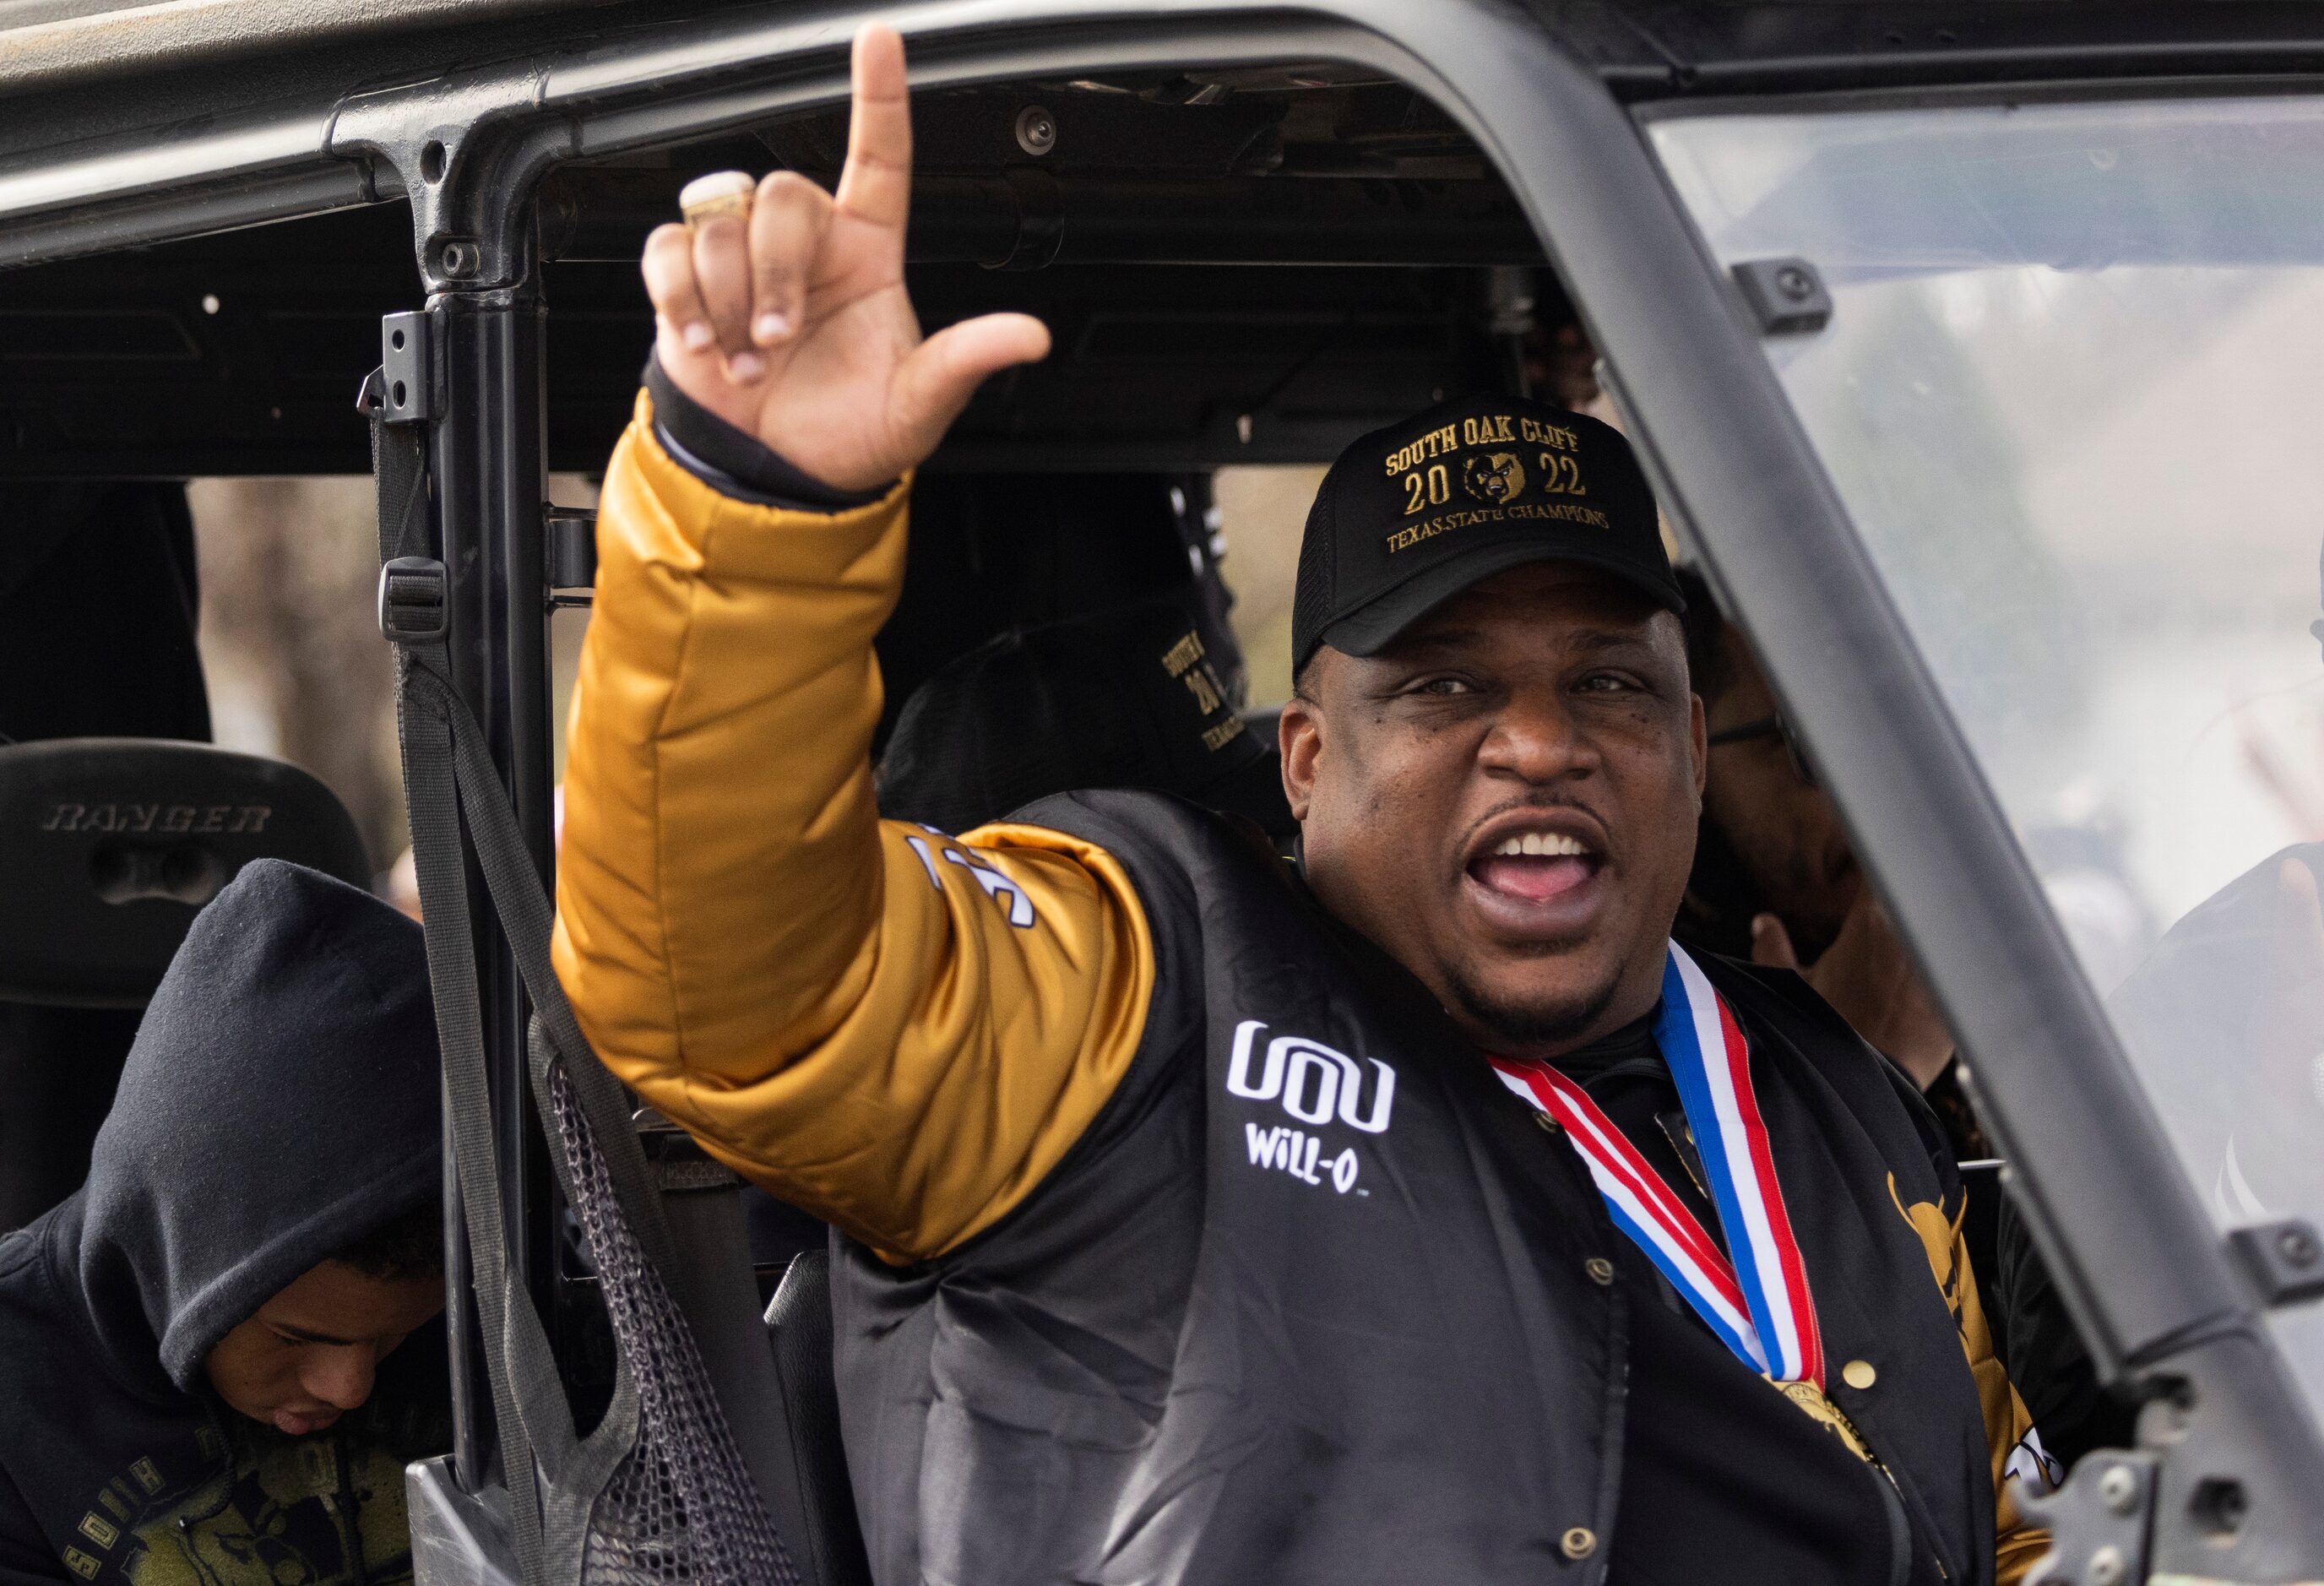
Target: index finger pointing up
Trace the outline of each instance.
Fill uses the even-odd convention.
[[[901,231],[908,218],[911,180],[912,139],[903,43],[894,28],[872,23],[856,33],[853,49],[853,98],[848,155],[835,197],[837,207],[848,215]]]

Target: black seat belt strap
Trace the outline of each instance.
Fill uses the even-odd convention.
[[[447,679],[446,567],[429,554],[427,463],[419,426],[388,421],[376,373],[364,391],[374,430],[383,567],[379,601],[382,631],[396,643],[399,734],[446,1083],[447,1111],[522,1577],[529,1586],[565,1586],[585,1576],[601,1497],[612,1501],[618,1473],[645,1460],[653,1468],[644,1487],[631,1480],[602,1518],[613,1535],[683,1515],[685,1535],[656,1544],[691,1554],[693,1570],[734,1586],[797,1586],[798,1578],[739,1449],[692,1330],[660,1275],[678,1270],[671,1233],[622,1089],[589,1047],[549,963],[551,905],[473,713]],[[471,852],[534,1010],[528,1045],[529,1079],[559,1182],[584,1229],[618,1344],[614,1402],[586,1440],[576,1436],[567,1399],[531,1295],[509,1263],[465,855]]]
[[[466,883],[457,868],[461,846],[447,732],[439,716],[410,710],[410,677],[414,667],[443,658],[442,564],[415,554],[427,549],[428,490],[424,429],[387,423],[376,372],[358,401],[371,421],[381,554],[380,622],[383,632],[396,638],[398,737],[444,1074],[446,1120],[464,1219],[504,1480],[509,1489],[520,1572],[528,1583],[540,1579],[540,1510],[530,1473],[533,1455],[512,1388],[507,1346],[511,1290],[519,1289],[520,1310],[531,1309],[509,1267]],[[414,646],[424,644],[435,654],[425,659]]]

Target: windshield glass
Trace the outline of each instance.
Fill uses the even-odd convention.
[[[2316,636],[2324,487],[2324,102],[2255,98],[1702,116],[1657,122],[1650,134],[1678,190],[1721,263],[1799,255],[1821,272],[1835,305],[1827,328],[1766,342],[1784,383],[2107,1007],[2204,1201],[2223,1228],[2297,1214],[2324,1221],[2324,952],[2315,877],[2324,873],[2324,662]]]

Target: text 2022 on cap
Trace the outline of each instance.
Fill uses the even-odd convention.
[[[1303,668],[1322,643],[1358,656],[1373,654],[1427,612],[1492,573],[1532,560],[1572,560],[1596,567],[1628,581],[1670,611],[1685,607],[1663,545],[1654,498],[1626,438],[1601,421],[1544,404],[1496,394],[1443,403],[1403,423],[1365,435],[1341,454],[1320,485],[1302,540],[1293,622],[1294,668]]]

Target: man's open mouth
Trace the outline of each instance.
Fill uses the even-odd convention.
[[[1539,903],[1558,898],[1591,880],[1602,865],[1603,856],[1589,842],[1569,831],[1531,827],[1505,833],[1466,867],[1471,879],[1492,893],[1523,903]]]

